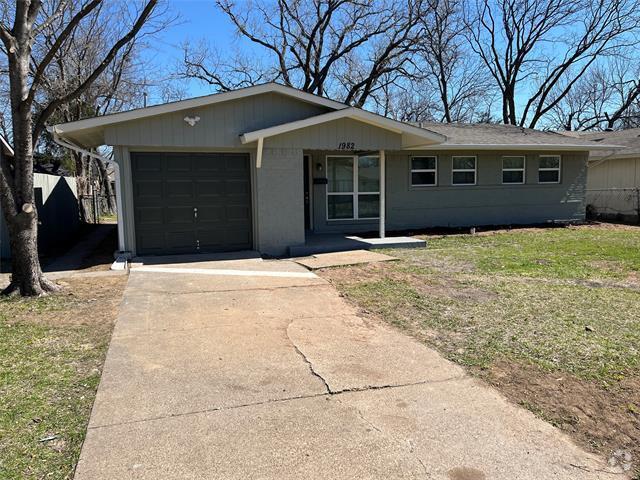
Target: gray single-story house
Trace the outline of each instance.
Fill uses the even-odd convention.
[[[286,255],[290,248],[304,244],[310,235],[377,231],[417,229],[426,227],[520,224],[584,220],[587,158],[589,150],[609,147],[555,133],[498,125],[427,124],[419,126],[394,120],[276,83],[267,84],[49,127],[57,142],[78,150],[89,150],[104,144],[112,147],[118,168],[119,250],[135,255],[228,251],[250,249],[273,255]]]

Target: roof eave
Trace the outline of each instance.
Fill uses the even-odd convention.
[[[622,147],[607,145],[600,145],[595,148],[591,145],[569,144],[449,144],[448,143],[437,145],[423,145],[412,147],[413,150],[423,149],[446,150],[510,150],[533,151],[577,151],[610,150],[617,149]]]

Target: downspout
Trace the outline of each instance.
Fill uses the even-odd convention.
[[[59,145],[74,151],[97,159],[109,164],[113,164],[116,176],[116,203],[118,223],[118,250],[122,253],[125,249],[124,230],[123,219],[124,221],[123,211],[120,175],[120,166],[117,162],[99,154],[80,147],[60,137],[56,130],[56,126],[48,127],[48,131],[52,134],[53,141]]]

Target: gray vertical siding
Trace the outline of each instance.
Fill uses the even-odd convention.
[[[269,144],[274,147],[287,148],[324,149],[333,148],[338,149],[340,143],[346,142],[353,143],[355,148],[360,151],[371,149],[377,150],[382,149],[401,149],[402,138],[400,134],[390,131],[359,121],[348,118],[342,118],[331,122],[310,127],[275,136],[269,139]]]
[[[185,111],[175,112],[139,120],[134,120],[107,127],[105,131],[105,140],[108,145],[118,145],[148,147],[189,147],[218,148],[241,147],[240,135],[249,132],[326,113],[328,108],[308,103],[275,93],[268,93]],[[187,116],[199,116],[200,120],[192,128],[183,120]]]
[[[583,220],[585,215],[585,194],[587,153],[561,152],[561,184],[538,184],[539,153],[525,152],[431,152],[387,152],[387,195],[386,224],[388,229],[402,230],[414,228],[512,224],[528,224],[570,220]],[[327,221],[326,216],[326,185],[314,185],[313,190],[314,212],[314,227],[316,232],[352,232],[377,230],[377,221]],[[438,185],[427,187],[410,187],[410,156],[421,154],[438,156]],[[451,185],[451,156],[472,154],[477,155],[477,184],[472,186]],[[502,156],[518,154],[526,156],[526,183],[522,185],[502,185]],[[312,152],[313,165],[323,161],[329,152]],[[326,174],[314,168],[314,177],[322,177]]]

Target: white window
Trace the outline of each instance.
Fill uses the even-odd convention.
[[[327,156],[327,216],[328,220],[377,219],[379,215],[379,204],[380,172],[378,156]]]
[[[538,181],[540,183],[560,183],[561,156],[557,155],[541,155],[539,158]]]
[[[452,185],[476,185],[476,166],[477,160],[475,156],[452,156]]]
[[[525,184],[525,156],[504,156],[502,159],[502,184]]]
[[[437,185],[437,157],[433,156],[417,156],[411,158],[411,187],[429,186],[433,186]]]

